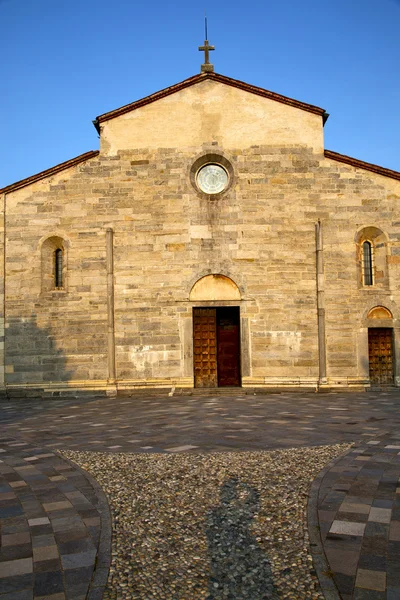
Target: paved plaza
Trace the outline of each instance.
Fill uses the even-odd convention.
[[[240,393],[231,395],[141,396],[63,398],[2,401],[0,405],[1,423],[0,446],[0,506],[1,528],[0,568],[0,600],[75,600],[109,598],[250,598],[325,598],[329,600],[400,600],[400,394],[396,391],[358,393],[245,395]],[[202,578],[215,581],[215,591],[173,591],[164,594],[162,586],[141,593],[133,586],[116,593],[111,587],[119,541],[124,532],[118,524],[121,519],[111,495],[135,487],[134,471],[140,477],[142,493],[132,489],[132,502],[145,501],[150,523],[159,500],[144,495],[147,478],[175,485],[176,495],[180,492],[173,470],[179,471],[182,481],[195,473],[203,487],[239,462],[248,479],[238,480],[235,474],[209,491],[210,497],[219,490],[223,500],[219,508],[210,499],[206,540],[212,554],[214,540],[223,534],[217,530],[222,508],[236,495],[247,494],[246,509],[232,513],[240,527],[254,520],[256,531],[263,512],[258,513],[263,491],[256,488],[268,468],[277,481],[273,484],[290,503],[293,494],[304,500],[306,535],[310,564],[300,592],[293,591],[293,578],[298,567],[285,564],[279,572],[281,583],[274,582],[274,546],[279,561],[289,528],[271,538],[268,522],[258,538],[252,537],[250,524],[243,535],[247,544],[246,559],[263,563],[255,577],[267,572],[272,581],[255,593],[254,582],[235,596],[233,575],[224,597],[214,562]],[[128,558],[125,567],[127,581],[134,581],[138,574],[130,571]],[[241,563],[239,542],[233,540],[237,565]],[[269,539],[269,556],[262,553],[263,544]],[[164,518],[176,508],[171,500]],[[217,470],[210,468],[210,462],[221,463]],[[285,592],[284,579],[290,581]]]

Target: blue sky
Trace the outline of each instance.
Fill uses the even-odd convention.
[[[1,83],[0,106],[0,188],[99,146],[92,121],[96,116],[171,85],[199,72],[202,56],[197,49],[204,39],[204,10],[208,15],[209,41],[217,47],[211,55],[217,72],[326,109],[331,115],[325,127],[325,148],[400,171],[400,41],[400,0],[282,0],[278,2],[256,0],[246,3],[236,1],[194,2],[180,0],[171,2],[126,0],[0,0],[0,79]]]

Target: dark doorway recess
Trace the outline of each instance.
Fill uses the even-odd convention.
[[[237,387],[241,386],[240,369],[240,307],[218,307],[214,308],[193,308],[194,363],[194,369],[195,387],[204,387],[208,388],[219,387]]]
[[[393,367],[393,329],[389,328],[368,328],[369,354],[369,367],[370,381],[372,385],[393,385],[394,378]]]

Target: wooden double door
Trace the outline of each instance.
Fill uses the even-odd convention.
[[[193,317],[194,359],[194,371],[195,387],[204,387],[208,388],[241,386],[240,367],[240,309],[236,307],[217,307],[215,308],[193,308]]]
[[[393,330],[390,328],[368,328],[369,354],[369,367],[370,381],[372,385],[392,385],[394,381],[393,358]]]

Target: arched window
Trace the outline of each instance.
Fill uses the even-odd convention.
[[[56,291],[66,292],[67,284],[67,274],[68,248],[69,244],[67,240],[59,236],[51,236],[43,240],[41,247],[41,289],[42,293],[46,293]]]
[[[389,289],[389,284],[388,259],[387,257],[388,249],[388,235],[380,229],[374,226],[368,226],[359,229],[355,236],[357,264],[357,273],[358,287],[366,289]]]
[[[63,252],[61,248],[55,249],[54,258],[54,280],[55,288],[58,289],[63,288]]]
[[[362,243],[363,253],[363,281],[364,285],[368,286],[373,285],[373,247],[370,241],[366,241]]]

